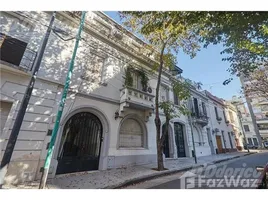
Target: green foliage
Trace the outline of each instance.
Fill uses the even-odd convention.
[[[265,68],[264,66],[264,68],[256,70],[249,76],[247,77],[250,82],[250,83],[245,85],[243,89],[244,89],[244,92],[245,96],[249,97],[253,97],[255,96],[264,98],[268,100],[268,74],[267,67]]]
[[[139,76],[141,79],[141,83],[144,91],[146,91],[147,90],[149,78],[148,77],[144,70],[143,69],[138,71]]]
[[[160,133],[160,129],[161,123],[159,115],[159,108],[162,108],[166,116],[167,121],[174,116],[174,105],[170,102],[163,102],[159,103],[159,92],[161,80],[161,77],[163,69],[173,69],[176,64],[176,55],[180,50],[187,54],[192,58],[195,56],[200,47],[198,44],[198,37],[194,32],[191,25],[177,19],[172,16],[173,12],[135,12],[128,12],[120,12],[121,18],[124,22],[123,23],[129,30],[142,36],[142,38],[150,45],[145,45],[145,49],[149,48],[159,52],[156,57],[157,65],[153,64],[152,69],[158,72],[158,78],[156,87],[155,106],[155,117],[156,133],[158,153],[158,169],[163,171],[163,159],[161,151],[162,145],[164,140]],[[175,84],[175,88],[183,89],[178,94],[179,98],[184,98],[186,89],[181,86]],[[180,108],[181,113],[184,110],[182,106]],[[185,12],[181,12],[182,15],[188,14]],[[176,22],[176,25],[172,24]]]
[[[251,73],[259,66],[268,64],[268,12],[243,12],[191,12],[186,20],[187,21],[196,24],[196,34],[200,35],[199,40],[206,47],[211,44],[223,44],[224,50],[220,53],[227,56],[222,60],[230,63],[230,68],[227,70],[233,75],[239,75],[242,73],[247,75]]]
[[[158,44],[160,41],[153,37],[158,34],[164,35],[163,40],[170,37],[174,38],[174,35],[180,35],[180,41],[174,42],[171,38],[170,42],[178,47],[182,48],[184,52],[194,56],[201,43],[205,48],[212,44],[223,44],[224,50],[220,53],[226,55],[222,60],[230,63],[230,68],[227,70],[233,75],[239,75],[242,73],[247,75],[251,73],[259,66],[268,64],[268,12],[250,11],[227,12],[212,11],[214,12],[197,11],[193,12],[177,11],[167,12],[121,12],[121,16],[125,19],[126,23],[129,27],[134,24],[137,25],[132,27],[135,30],[139,29],[138,33],[142,35],[152,44]]]
[[[141,35],[144,40],[150,44],[145,47],[152,45],[151,49],[152,48],[158,50],[160,54],[158,57],[160,58],[162,48],[165,43],[165,49],[164,54],[171,54],[171,52],[179,53],[179,49],[192,57],[195,56],[200,47],[198,44],[198,36],[194,33],[193,28],[190,24],[187,24],[174,18],[174,12],[165,12],[147,11],[149,12],[124,11],[119,13],[124,25],[131,31]],[[186,12],[176,12],[183,16],[188,14]]]
[[[125,81],[124,85],[130,87],[134,86],[133,85],[133,79],[131,71],[132,71],[131,67],[128,66],[125,70],[125,78],[124,76]]]
[[[177,80],[173,80],[172,83],[173,91],[180,101],[181,100],[186,100],[191,96],[190,89],[191,85],[187,82],[186,81],[184,82]]]

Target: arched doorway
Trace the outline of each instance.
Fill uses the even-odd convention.
[[[72,116],[66,123],[63,130],[58,157],[58,165],[57,169],[56,174],[60,174],[76,172],[94,170],[98,170],[99,161],[101,146],[103,130],[101,122],[98,117],[91,113],[87,112],[81,112]]]

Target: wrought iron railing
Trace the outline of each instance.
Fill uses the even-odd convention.
[[[208,115],[202,112],[196,113],[198,112],[192,111],[192,117],[196,119],[205,120],[203,121],[208,121],[209,117],[207,116]]]
[[[26,48],[24,54],[20,63],[19,67],[24,69],[28,71],[31,71],[33,67],[37,54],[38,53],[28,48]]]

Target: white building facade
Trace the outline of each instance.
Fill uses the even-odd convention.
[[[254,129],[253,123],[249,112],[247,107],[245,105],[242,98],[239,98],[235,96],[232,99],[232,101],[237,102],[237,108],[239,113],[240,111],[241,117],[242,129],[244,132],[246,140],[246,144],[258,146],[258,140],[255,132]]]
[[[151,72],[151,67],[154,63],[154,52],[144,49],[144,43],[101,12],[88,12],[85,25],[76,58],[74,70],[57,137],[49,175],[50,179],[59,174],[93,170],[103,170],[147,163],[156,162],[156,142],[154,118],[154,104],[156,80],[157,76]],[[74,45],[75,40],[62,40],[55,33],[51,32],[34,88],[18,137],[6,178],[6,182],[13,183],[36,180],[40,178],[64,85],[65,80]],[[34,62],[52,12],[1,12],[1,128],[0,159],[2,157],[29,80]],[[192,157],[192,145],[190,128],[187,117],[182,116],[171,120],[169,127],[169,133],[164,152],[166,158]],[[71,12],[58,12],[53,26],[68,33],[67,39],[75,36],[79,25],[79,17]],[[161,100],[172,100],[175,104],[179,101],[174,97],[169,80],[170,72],[164,72],[162,78]],[[142,84],[141,78],[145,74],[148,79],[146,85]],[[126,74],[126,70],[130,70],[131,78],[131,84],[126,81],[130,77]],[[163,128],[165,121],[164,113],[160,113]],[[177,73],[181,73],[179,67]],[[207,152],[199,155],[207,155]]]
[[[82,171],[103,170],[156,162],[156,141],[154,117],[154,101],[157,78],[156,74],[152,73],[152,68],[155,63],[155,52],[145,48],[146,44],[101,12],[87,12],[86,22],[78,50],[71,82],[57,136],[49,174],[50,179],[57,175]],[[11,160],[5,182],[15,183],[40,179],[57,112],[74,46],[74,40],[80,21],[79,16],[72,12],[57,12],[54,27],[68,34],[62,34],[63,40],[57,36],[61,33],[51,32],[34,88],[23,121]],[[5,151],[6,146],[31,75],[33,64],[53,12],[1,12],[1,36],[0,40],[1,52],[0,68],[1,72],[1,83],[0,98],[1,112],[0,161]],[[222,121],[216,120],[214,106],[222,113],[222,103],[214,99],[205,93],[193,88],[190,101],[192,114],[191,119],[193,123],[191,128],[188,116],[181,116],[170,120],[168,135],[165,141],[163,154],[166,159],[170,158],[193,157],[195,148],[197,157],[236,150],[233,137],[229,138],[230,128]],[[174,78],[174,74],[164,70],[161,81],[160,101],[173,101],[175,106],[186,102],[182,102],[173,94],[170,78]],[[166,126],[164,113],[160,111],[162,130]],[[183,72],[180,68],[176,68],[175,76]],[[217,146],[217,140],[220,135],[221,147]]]
[[[235,140],[235,135],[232,128],[229,124],[228,119],[226,115],[226,107],[223,100],[213,95],[209,92],[205,90],[205,94],[206,94],[208,98],[209,116],[210,116],[209,123],[209,129],[208,129],[212,136],[211,138],[214,150],[215,149],[216,154],[224,153],[229,152],[233,152],[239,150],[237,147]]]
[[[248,99],[251,105],[253,114],[256,119],[256,124],[257,124],[262,141],[268,141],[268,100],[266,95],[265,97],[265,91],[264,93],[258,92],[255,95],[254,92],[252,92],[248,94]],[[258,81],[253,78],[255,77],[246,76],[248,77],[242,76],[240,78],[241,83],[244,88],[248,87],[249,89],[252,84],[254,88],[254,84]],[[260,69],[263,69],[266,74],[268,70],[267,66],[260,66]]]

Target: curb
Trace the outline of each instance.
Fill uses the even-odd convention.
[[[181,169],[169,170],[147,175],[140,177],[135,178],[125,181],[122,183],[117,184],[110,186],[108,186],[101,189],[119,189],[135,184],[140,183],[145,181],[150,180],[164,176],[171,175],[177,173],[194,169],[201,167],[203,167],[207,164],[198,164],[200,165],[189,166],[191,167],[186,167]],[[243,155],[235,156],[233,157],[220,160],[218,160],[211,162],[211,164],[215,164],[238,158],[246,156],[257,153],[255,152],[250,152],[252,153],[247,153]]]

